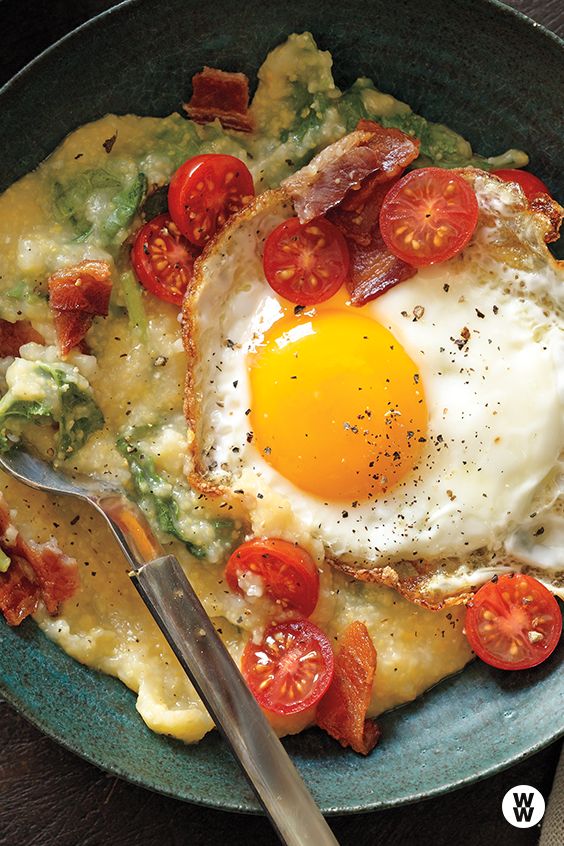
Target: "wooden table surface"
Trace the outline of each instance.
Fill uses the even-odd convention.
[[[0,701],[0,846],[195,846],[273,846],[278,842],[263,818],[219,812],[169,799],[142,789],[106,774],[58,746],[19,716],[7,704]],[[449,846],[460,843],[473,846],[491,843],[500,846],[532,846],[538,842],[538,828],[515,830],[504,821],[500,809],[502,797],[509,788],[522,783],[533,785],[548,797],[561,744],[555,744],[495,777],[437,799],[402,808],[329,820],[341,846]],[[39,5],[36,0],[0,0],[0,23],[2,27],[2,60],[0,84],[49,44],[85,20],[114,4],[105,0],[53,0]],[[564,37],[564,0],[512,0],[510,4]]]

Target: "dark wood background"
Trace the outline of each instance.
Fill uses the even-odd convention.
[[[58,746],[21,718],[6,703],[0,702],[0,846],[175,846],[275,846],[277,842],[264,818],[234,815],[189,805],[146,791],[104,773]],[[522,783],[535,786],[548,797],[561,745],[555,744],[497,776],[441,798],[398,809],[331,819],[330,823],[342,846],[449,846],[460,843],[473,846],[491,843],[500,846],[532,846],[538,842],[538,828],[518,830],[508,825],[501,814],[501,800],[509,788]],[[42,49],[85,20],[114,4],[105,0],[56,0],[40,3],[35,0],[0,0],[0,25],[2,33],[0,83],[4,82]],[[560,0],[512,0],[510,4],[564,37],[564,3]],[[155,15],[160,4],[155,0]]]

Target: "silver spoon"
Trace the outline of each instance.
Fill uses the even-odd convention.
[[[100,483],[79,476],[69,477],[54,470],[49,464],[18,448],[0,456],[0,468],[19,481],[36,489],[56,494],[76,496],[92,504],[107,520],[131,568],[130,577],[218,727],[229,744],[282,842],[288,846],[339,846],[337,841],[281,743],[262,712],[175,557],[165,553],[140,509],[119,490],[106,488]]]

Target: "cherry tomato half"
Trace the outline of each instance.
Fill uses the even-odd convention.
[[[507,182],[515,182],[520,185],[527,199],[530,200],[542,193],[550,194],[548,188],[540,179],[530,172],[519,169],[501,169],[492,171],[492,174]]]
[[[135,275],[145,288],[160,299],[181,306],[185,291],[192,277],[194,260],[200,252],[182,236],[177,227],[166,214],[161,214],[144,225],[137,233],[131,254],[131,259]]]
[[[523,669],[535,666],[548,658],[558,643],[562,628],[562,615],[556,599],[539,581],[527,574],[501,575],[496,582],[490,581],[479,589],[473,599],[468,603],[465,627],[468,640],[475,653],[488,664],[501,669]]]
[[[266,278],[271,287],[281,296],[294,303],[301,305],[316,304],[328,299],[338,291],[348,274],[350,258],[346,241],[337,227],[321,216],[303,225],[296,217],[285,221],[270,233],[265,244],[263,263]]]
[[[319,592],[319,577],[316,565],[310,555],[298,545],[276,538],[261,539],[256,538],[242,544],[231,555],[227,564],[225,574],[228,585],[234,592],[245,593],[257,577],[261,580],[268,595],[285,609],[294,610],[306,617],[312,613],[317,603]]]
[[[462,250],[472,236],[478,219],[478,205],[475,193],[469,184],[457,173],[439,168],[430,167],[414,170],[406,174],[394,184],[384,199],[380,214],[380,227],[382,236],[388,248],[395,256],[416,267],[426,266],[447,260]]]
[[[297,713],[312,707],[325,693],[332,679],[334,667],[334,658],[330,642],[324,633],[308,620],[298,620],[271,626],[266,630],[261,643],[248,642],[243,653],[241,667],[248,686],[262,708],[283,715]]]
[[[252,174],[241,160],[233,156],[221,154],[207,154],[191,158],[181,165],[172,177],[169,188],[168,199],[170,215],[182,233],[189,241],[197,246],[202,247],[210,240],[232,214],[241,209],[255,195]]]

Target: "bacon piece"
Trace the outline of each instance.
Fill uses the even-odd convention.
[[[56,310],[65,311],[79,311],[86,314],[95,315],[107,315],[112,285],[110,266],[107,261],[99,261],[85,260],[76,265],[67,268],[52,275],[49,280],[49,288],[50,306]]]
[[[365,179],[359,188],[349,190],[343,200],[336,206],[328,211],[326,217],[339,228],[347,240],[351,240],[362,246],[368,247],[371,243],[374,232],[378,229],[380,212],[383,201],[391,186],[396,182],[398,178],[385,182],[381,182],[378,176]]]
[[[21,345],[31,342],[35,342],[39,344],[45,344],[44,338],[35,330],[30,322],[25,320],[17,321],[13,323],[6,320],[0,319],[0,357],[13,356],[18,356]]]
[[[558,240],[560,236],[560,229],[564,211],[560,205],[549,195],[545,193],[542,193],[529,200],[529,206],[533,211],[543,213],[549,222],[549,227],[544,237],[545,243],[550,243]]]
[[[419,152],[419,141],[394,128],[385,128],[373,121],[360,121],[357,129],[325,149],[312,159],[309,165],[284,180],[281,184],[293,201],[297,215],[301,222],[306,222],[326,212],[341,202],[349,190],[359,189],[366,178],[373,175],[374,183],[386,182],[399,175],[407,165],[415,159]]]
[[[9,625],[14,626],[18,625],[28,616],[34,613],[40,601],[40,594],[38,586],[28,574],[29,570],[24,560],[13,556],[7,572],[0,574],[0,609]]]
[[[78,587],[79,579],[76,561],[63,554],[53,541],[40,545],[32,541],[26,541],[11,521],[10,513],[4,497],[0,493],[0,546],[11,562],[6,572],[0,574],[0,610],[10,625],[19,625],[26,617],[35,612],[40,602],[44,603],[48,613],[55,615],[63,601],[71,597]]]
[[[104,316],[108,314],[109,303],[112,287],[111,270],[108,261],[85,260],[76,265],[67,268],[52,275],[49,279],[49,288],[50,306],[53,310],[59,348],[62,356],[65,357],[71,349],[81,343],[92,323],[95,316]]]
[[[204,124],[219,119],[223,127],[246,132],[252,131],[254,127],[252,118],[248,111],[249,97],[249,82],[245,74],[226,72],[215,68],[205,67],[202,71],[192,78],[193,93],[189,103],[184,104],[183,108],[191,119],[198,123]]]
[[[77,312],[54,311],[54,322],[58,340],[59,348],[62,357],[66,357],[73,347],[79,347],[83,344],[85,336],[93,323],[93,315],[89,315]]]
[[[334,676],[329,688],[317,707],[316,718],[317,725],[326,731],[344,747],[350,746],[356,752],[366,755],[374,748],[380,737],[380,730],[375,722],[365,718],[370,701],[376,667],[377,655],[370,636],[364,623],[355,620],[345,631],[340,639],[340,649],[335,658]]]
[[[379,232],[373,234],[370,244],[366,246],[359,245],[353,241],[349,241],[350,263],[350,274],[347,287],[351,296],[351,302],[356,306],[361,306],[367,302],[376,298],[399,283],[414,276],[417,272],[415,268],[393,255],[386,246]]]

